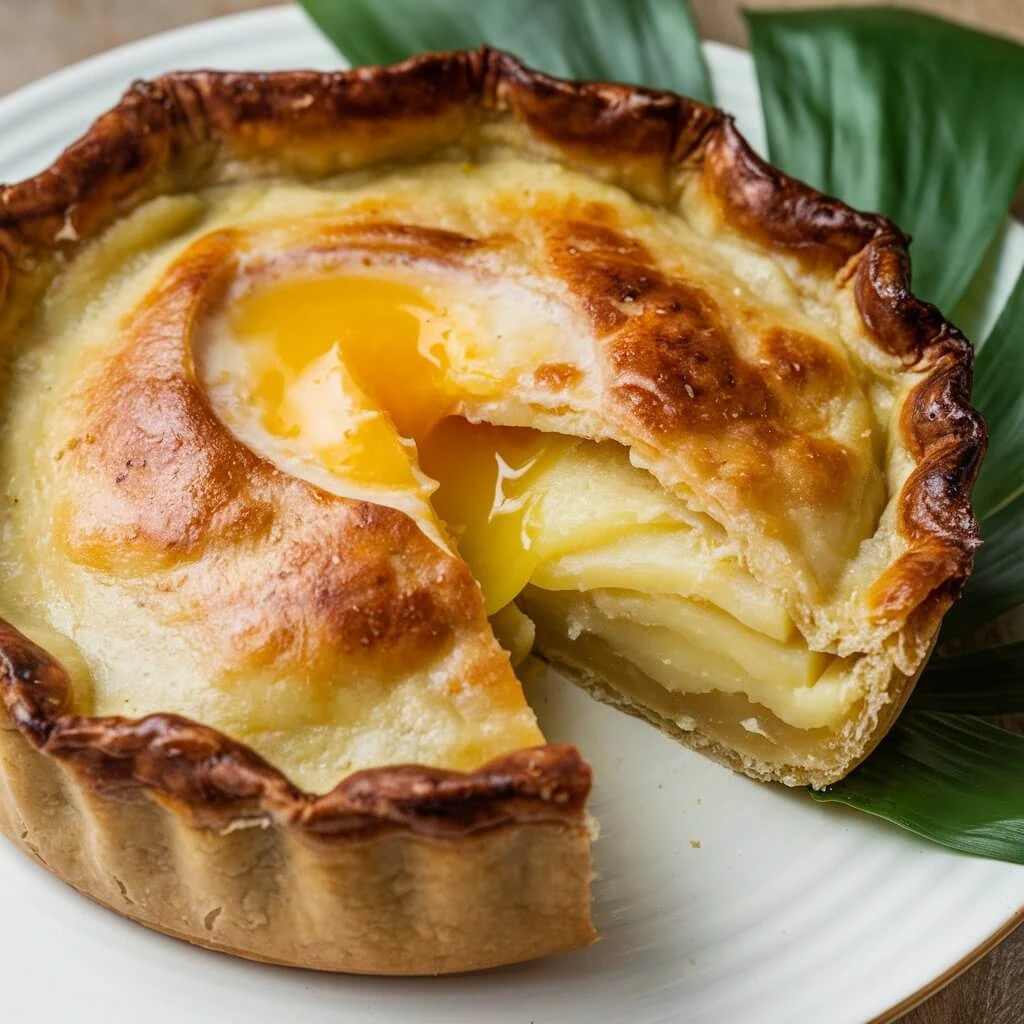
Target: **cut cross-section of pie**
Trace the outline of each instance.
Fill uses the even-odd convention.
[[[900,709],[969,570],[977,532],[968,497],[985,437],[969,402],[970,348],[955,329],[909,293],[906,239],[886,220],[854,212],[765,166],[718,111],[665,93],[548,79],[497,53],[427,55],[399,66],[333,75],[182,73],[136,87],[47,173],[0,193],[0,337],[3,341],[0,687],[0,827],[78,889],[155,928],[250,957],[337,970],[416,974],[484,967],[576,947],[589,941],[589,769],[571,746],[546,745],[512,667],[531,650],[565,667],[590,691],[755,778],[818,786],[842,777],[874,747]]]

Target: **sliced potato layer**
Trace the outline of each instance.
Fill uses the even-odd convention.
[[[611,591],[596,591],[585,594],[545,591],[530,587],[522,599],[526,612],[549,624],[562,623],[564,638],[571,643],[584,635],[598,637],[671,694],[735,693],[768,709],[781,722],[799,729],[835,728],[862,694],[850,677],[828,672],[829,656],[808,651],[804,645],[784,645],[752,631],[712,608],[678,598],[656,598]]]
[[[457,537],[459,549],[483,587],[499,639],[519,656],[523,634],[510,604],[528,587],[533,595],[527,608],[544,607],[547,617],[559,616],[569,634],[586,630],[606,640],[666,689],[675,693],[738,693],[770,709],[781,721],[798,728],[835,726],[858,695],[853,688],[818,682],[831,658],[807,648],[783,605],[741,565],[714,521],[689,509],[646,472],[632,465],[623,447],[512,428],[473,424],[449,417],[420,446],[422,469],[440,483],[433,503]]]

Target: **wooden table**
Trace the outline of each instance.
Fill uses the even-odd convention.
[[[0,51],[0,94],[84,57],[154,33],[207,18],[275,4],[278,0],[0,0],[0,24],[5,26]],[[1024,1019],[1024,928],[1020,929],[952,983],[901,1019],[907,1024],[1020,1024]],[[930,9],[972,24],[1024,40],[1024,0],[902,0],[906,5]],[[720,0],[692,0],[692,5],[704,36],[742,45],[745,41],[737,4]],[[841,0],[746,0],[747,7],[821,6]]]

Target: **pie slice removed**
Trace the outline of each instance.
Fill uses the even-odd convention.
[[[968,495],[984,446],[984,426],[969,404],[970,347],[957,330],[910,294],[906,239],[889,221],[855,212],[764,165],[720,112],[666,93],[550,79],[486,49],[334,75],[185,73],[138,85],[48,172],[0,192],[0,338],[3,352],[0,685],[0,828],[79,890],[144,923],[201,944],[276,963],[375,973],[432,973],[495,966],[590,942],[588,768],[573,747],[546,745],[512,668],[531,651],[565,667],[590,691],[754,778],[820,786],[842,777],[875,746],[900,710],[969,571],[978,533]]]

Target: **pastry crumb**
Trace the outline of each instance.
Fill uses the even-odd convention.
[[[701,840],[692,839],[688,842],[690,846],[695,849],[701,849]]]

